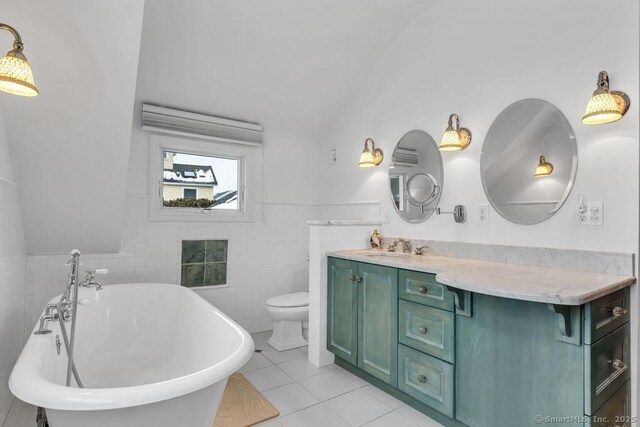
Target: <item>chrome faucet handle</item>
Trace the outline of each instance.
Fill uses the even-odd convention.
[[[402,243],[403,246],[402,251],[404,253],[411,253],[411,241],[407,239],[401,238],[400,238],[396,241],[396,243],[398,242]]]
[[[94,280],[96,275],[103,275],[108,273],[108,269],[90,269],[85,271],[86,275],[84,281],[78,284],[78,286],[87,288],[94,287],[98,290],[102,290],[102,285]]]
[[[388,251],[391,252],[395,252],[396,250],[397,245],[398,241],[396,241],[393,243],[388,245]]]
[[[425,246],[416,247],[414,253],[416,255],[424,255],[424,254],[423,250],[428,248],[428,246],[427,245],[423,245]]]

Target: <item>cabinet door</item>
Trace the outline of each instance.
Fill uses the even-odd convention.
[[[358,263],[357,273],[358,279],[358,367],[372,375],[393,386],[397,386],[397,330],[398,308],[397,294],[398,290],[397,269],[375,265]]]
[[[357,327],[357,315],[358,303],[356,282],[352,280],[356,275],[355,264],[349,261],[333,258],[328,258],[328,289],[327,302],[328,306],[327,329],[327,348],[337,356],[355,365],[357,364],[357,344],[358,340]]]

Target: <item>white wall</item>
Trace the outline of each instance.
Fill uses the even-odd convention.
[[[20,201],[24,218],[27,245],[29,254],[56,254],[71,246],[81,246],[93,251],[115,252],[119,248],[127,169],[143,14],[144,0],[125,0],[78,2],[74,0],[43,2],[36,0],[3,0],[3,21],[12,24],[21,34],[40,94],[34,98],[3,96],[0,100],[5,115],[16,182],[20,185]],[[9,36],[3,31],[2,47],[9,46]]]
[[[8,389],[8,380],[10,373],[23,345],[25,309],[25,246],[24,233],[21,214],[18,202],[17,186],[13,182],[13,177],[5,129],[4,119],[0,110],[0,300],[2,304],[0,311],[0,425],[5,418],[14,397]]]
[[[309,230],[306,221],[318,218],[319,207],[313,203],[317,198],[317,163],[315,159],[315,141],[301,136],[274,130],[266,130],[264,145],[263,201],[257,207],[253,223],[219,223],[149,222],[148,217],[148,197],[149,133],[136,128],[133,133],[123,231],[122,250],[117,254],[84,254],[85,268],[103,267],[111,269],[110,275],[100,278],[103,283],[152,282],[180,283],[180,238],[230,238],[227,288],[199,290],[196,291],[251,332],[271,329],[271,324],[263,304],[271,296],[308,289],[308,270]],[[65,254],[48,256],[29,256],[27,266],[27,325],[34,325],[47,300],[63,291],[68,271],[64,264],[67,258]]]
[[[638,1],[628,0],[607,3],[607,16],[615,18],[615,26],[603,22],[601,2],[594,0],[541,1],[515,0],[495,0],[488,2],[457,0],[442,3],[409,24],[373,70],[372,76],[364,81],[360,92],[336,118],[335,124],[322,140],[319,157],[326,158],[330,147],[338,147],[338,162],[334,167],[321,163],[320,182],[331,191],[320,191],[321,200],[328,203],[380,199],[383,210],[391,210],[391,223],[382,227],[387,235],[405,235],[432,239],[636,252],[638,237],[638,127],[638,91]],[[556,105],[568,118],[576,134],[579,159],[575,186],[566,204],[555,216],[539,225],[521,226],[510,223],[492,212],[489,225],[477,225],[472,217],[466,224],[455,224],[450,216],[433,216],[425,223],[414,225],[403,222],[393,211],[388,191],[387,168],[395,144],[404,133],[415,128],[426,130],[439,142],[451,112],[460,114],[461,124],[473,131],[473,142],[466,151],[443,153],[445,176],[441,207],[447,211],[456,204],[465,204],[473,215],[475,204],[488,203],[481,184],[479,163],[483,140],[495,117],[512,102],[529,97],[544,99]],[[609,72],[613,89],[626,91],[633,101],[628,115],[617,123],[600,126],[585,126],[579,121],[595,85],[598,73],[602,68]],[[589,200],[604,201],[605,223],[602,228],[578,226],[574,220],[572,209],[579,193],[585,193]],[[372,136],[387,155],[383,166],[373,169],[356,168],[363,140]]]
[[[318,156],[324,158],[332,146],[338,149],[337,165],[320,167],[320,182],[332,191],[321,191],[321,201],[327,203],[379,199],[392,220],[382,228],[383,235],[455,241],[521,245],[638,253],[639,101],[639,3],[635,0],[608,2],[604,11],[600,0],[495,0],[490,1],[458,0],[444,2],[412,21],[374,67],[371,76],[363,81],[360,91],[337,117],[322,139]],[[492,211],[488,225],[479,225],[474,220],[475,205],[487,203],[480,177],[480,157],[483,140],[494,118],[511,102],[530,97],[544,99],[556,105],[569,120],[576,134],[579,160],[575,185],[564,207],[550,219],[538,225],[521,226],[510,223]],[[387,167],[394,145],[405,132],[416,128],[426,130],[439,142],[447,123],[448,115],[455,112],[461,116],[462,126],[472,129],[473,139],[471,146],[463,152],[443,153],[445,176],[441,208],[448,210],[457,204],[466,205],[472,215],[466,224],[455,224],[450,215],[434,216],[424,223],[415,225],[405,223],[395,214],[389,197]],[[600,70],[608,70],[613,89],[626,91],[633,103],[627,115],[617,123],[598,126],[583,125],[580,121]],[[586,227],[575,224],[573,209],[580,193],[586,194],[589,201],[604,201],[604,227]],[[387,155],[382,167],[371,170],[356,167],[364,138],[372,136]],[[635,285],[632,289],[633,311],[632,338],[638,342],[638,293]],[[632,357],[634,415],[637,411],[638,366],[636,350]]]

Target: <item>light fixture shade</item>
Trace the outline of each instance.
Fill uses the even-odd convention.
[[[586,124],[599,124],[612,122],[622,118],[622,112],[620,111],[614,95],[607,91],[603,91],[597,90],[589,101],[585,113],[582,118],[582,122]]]
[[[609,78],[607,71],[601,71],[598,76],[597,87],[588,103],[585,113],[582,118],[583,124],[601,124],[613,122],[622,118],[628,109],[630,104],[630,99],[625,93],[616,91],[610,91]]]
[[[8,53],[4,58],[0,59],[0,90],[13,94],[23,96],[37,96],[39,93],[35,85],[32,71],[24,54],[14,49]]]
[[[553,170],[553,165],[550,163],[546,162],[546,160],[544,156],[540,156],[538,165],[536,168],[534,175],[536,177],[540,177],[547,176],[551,175],[551,174]]]
[[[471,133],[468,129],[459,127],[459,117],[456,113],[449,115],[448,125],[442,138],[439,148],[440,151],[457,151],[465,149],[471,143]]]
[[[375,147],[375,141],[371,138],[367,138],[364,143],[364,147],[358,165],[359,167],[366,168],[377,166],[381,164],[384,158],[383,153],[381,149]],[[371,145],[371,149],[369,149],[369,142]]]
[[[374,157],[373,153],[367,148],[362,152],[359,163],[358,164],[359,167],[373,167],[375,166]]]
[[[441,142],[439,146],[439,150],[444,151],[456,151],[464,149],[461,143],[460,136],[456,131],[452,129],[447,129],[442,138]]]

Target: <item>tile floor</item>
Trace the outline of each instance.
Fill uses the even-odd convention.
[[[274,350],[266,343],[271,331],[252,335],[257,349],[262,349],[262,353],[256,353],[248,363],[240,370],[280,411],[280,416],[276,419],[260,424],[261,427],[344,427],[355,426],[378,427],[442,427],[438,423],[391,396],[336,365],[332,365],[322,368],[317,368],[307,361],[306,348],[279,352]]]
[[[307,361],[306,348],[277,352],[266,343],[271,331],[253,334],[256,349],[261,349],[262,353],[255,353],[251,360],[240,370],[280,411],[280,416],[276,419],[260,424],[261,427],[346,427],[355,426],[378,427],[442,427],[438,423],[338,366],[332,365],[322,368],[317,368]],[[8,416],[2,427],[35,427],[35,407],[15,399]]]

